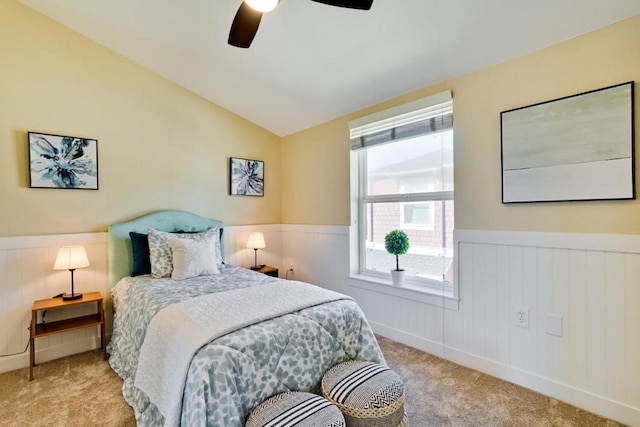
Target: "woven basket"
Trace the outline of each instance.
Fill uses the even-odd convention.
[[[336,365],[323,376],[321,384],[323,396],[329,400],[341,410],[344,416],[348,427],[386,427],[395,426],[402,427],[404,420],[404,389],[402,381],[397,374],[388,368],[372,362],[350,361]]]
[[[304,392],[285,392],[269,398],[255,408],[251,413],[246,422],[245,427],[262,427],[268,424],[277,426],[288,425],[294,425],[298,427],[344,427],[346,424],[343,416],[339,409],[329,401],[318,395]]]

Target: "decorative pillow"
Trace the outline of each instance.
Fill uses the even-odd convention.
[[[180,238],[173,236],[168,237],[168,243],[171,249],[173,258],[173,270],[171,276],[174,280],[180,280],[198,276],[220,274],[217,266],[215,242],[218,238],[217,233],[196,239],[186,238]]]
[[[173,268],[172,252],[167,240],[171,236],[188,239],[197,239],[206,238],[213,235],[218,240],[218,228],[213,228],[200,233],[170,233],[150,228],[148,236],[151,268],[151,273],[154,278],[169,277],[171,276]],[[217,260],[217,255],[214,254],[214,260]]]
[[[134,232],[129,233],[131,239],[133,260],[133,266],[131,274],[132,277],[147,274],[151,274],[151,268],[149,248],[148,237],[146,234]]]
[[[223,228],[213,227],[206,231],[218,230],[219,235],[219,239],[216,239],[215,243],[216,249],[217,266],[219,270],[224,267],[224,263],[223,258],[221,247],[221,243],[223,232]],[[197,234],[203,232],[185,231],[181,230],[174,233],[178,234]]]

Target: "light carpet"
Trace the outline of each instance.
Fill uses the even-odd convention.
[[[482,426],[563,427],[617,427],[621,425],[565,403],[516,385],[456,364],[384,338],[378,337],[388,365],[401,376],[405,384],[405,405],[407,414],[412,426]]]
[[[613,427],[619,424],[535,392],[455,364],[384,338],[378,337],[388,364],[404,379],[406,391],[406,410],[412,427],[443,426],[460,426]],[[102,358],[102,351],[96,350],[40,364],[34,368],[34,381],[28,381],[28,368],[0,374],[0,426],[136,426],[133,412],[121,395],[122,381]]]

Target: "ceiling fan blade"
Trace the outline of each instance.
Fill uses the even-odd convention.
[[[372,6],[373,0],[311,0],[316,2],[334,6],[348,8],[358,9],[365,10],[369,10]]]
[[[256,34],[262,17],[262,13],[257,11],[250,7],[243,1],[236,14],[231,27],[228,40],[228,44],[242,48],[248,48],[251,44]]]

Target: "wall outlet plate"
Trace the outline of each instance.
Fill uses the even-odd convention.
[[[516,311],[515,316],[516,314],[515,322],[516,326],[523,328],[529,328],[529,310],[528,308],[520,307],[516,307]]]

